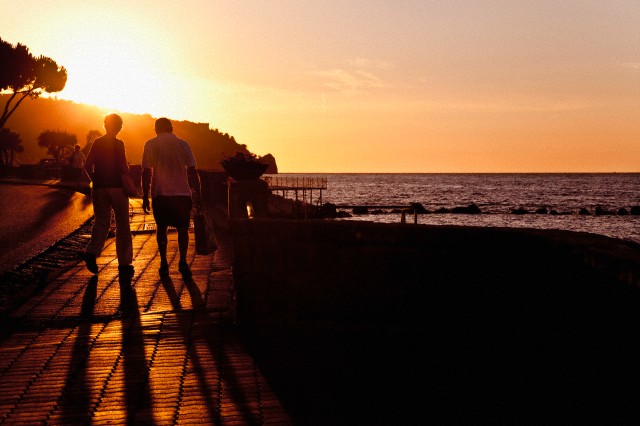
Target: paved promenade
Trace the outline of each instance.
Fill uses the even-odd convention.
[[[190,235],[189,262],[194,276],[187,280],[178,273],[177,233],[170,231],[168,253],[170,276],[161,280],[158,273],[159,262],[152,215],[143,215],[140,199],[131,199],[131,208],[135,272],[132,278],[126,279],[118,275],[114,238],[110,238],[98,261],[99,275],[90,274],[82,262],[70,264],[25,303],[8,313],[0,331],[0,424],[50,424],[55,425],[106,424],[174,425],[181,424],[292,424],[291,419],[247,350],[234,327],[234,286],[232,277],[230,244],[223,226],[216,230],[219,247],[212,255],[196,255],[193,234]]]

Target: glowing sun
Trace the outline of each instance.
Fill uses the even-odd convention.
[[[166,105],[172,101],[171,96],[176,96],[175,79],[171,78],[173,68],[168,61],[169,55],[163,54],[161,40],[155,40],[148,34],[140,34],[107,28],[101,29],[98,24],[81,37],[73,40],[65,54],[64,64],[68,72],[68,80],[64,91],[60,93],[60,97],[105,108],[134,113],[146,113],[155,114],[160,105]]]

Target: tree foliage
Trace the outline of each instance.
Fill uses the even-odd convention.
[[[34,163],[47,156],[45,150],[38,146],[38,135],[45,130],[64,130],[76,135],[81,146],[85,144],[88,133],[91,129],[97,129],[95,135],[100,132],[104,133],[102,127],[105,111],[97,106],[80,104],[76,102],[42,96],[37,102],[25,102],[10,120],[10,128],[21,135],[24,152],[21,156],[21,161],[25,163]],[[214,170],[221,170],[220,159],[237,151],[246,151],[249,147],[245,144],[239,144],[233,136],[204,123],[174,120],[174,133],[191,145],[199,169]],[[122,113],[125,125],[118,137],[125,142],[127,160],[136,165],[140,164],[145,141],[155,136],[153,129],[155,118],[148,114],[140,114]],[[0,96],[0,106],[10,95],[5,94]],[[260,158],[266,162],[268,158]]]
[[[37,138],[39,147],[47,148],[47,153],[57,160],[62,159],[71,154],[74,148],[77,143],[77,139],[76,135],[63,131],[44,130]]]
[[[0,118],[0,130],[4,127],[9,118],[18,107],[22,101],[28,97],[37,98],[44,92],[53,93],[64,89],[67,79],[67,72],[65,68],[59,65],[51,58],[44,56],[34,57],[26,46],[19,43],[14,46],[0,38],[0,92],[8,91],[11,95],[6,102]]]
[[[19,134],[7,128],[2,128],[0,131],[0,164],[7,166],[12,166],[14,161],[14,154],[23,152],[24,148],[21,144],[21,138]]]

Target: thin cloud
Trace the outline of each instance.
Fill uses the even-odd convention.
[[[518,112],[551,112],[555,113],[562,112],[592,109],[599,106],[591,103],[579,100],[569,100],[562,102],[556,102],[540,100],[527,103],[516,103],[506,100],[502,102],[498,101],[491,102],[473,101],[425,101],[417,103],[427,110],[432,111],[473,111],[489,113]]]
[[[355,59],[348,60],[347,64],[354,68],[363,69],[380,69],[384,70],[389,69],[393,66],[388,62],[363,58],[353,58]]]
[[[385,87],[384,81],[372,73],[364,70],[357,70],[351,71],[343,69],[334,69],[330,70],[316,72],[312,73],[322,77],[326,80],[323,85],[345,95],[351,96],[363,93],[370,89]]]
[[[629,63],[623,63],[620,65],[624,68],[636,69],[640,69],[640,63],[638,62],[633,62]]]

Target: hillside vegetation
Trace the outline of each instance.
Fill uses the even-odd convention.
[[[48,157],[45,149],[38,146],[37,136],[45,130],[56,130],[68,132],[76,135],[79,146],[84,147],[87,143],[87,136],[92,129],[104,134],[103,120],[108,111],[101,108],[58,99],[41,98],[25,100],[16,111],[6,125],[10,130],[19,134],[25,151],[17,156],[17,161],[22,164],[37,163],[40,159]],[[217,129],[211,129],[209,123],[195,123],[187,121],[173,121],[175,134],[189,142],[192,147],[199,169],[221,170],[220,160],[237,152],[250,152],[245,144],[239,144],[232,136]],[[155,117],[148,115],[121,113],[124,121],[124,126],[118,137],[125,142],[128,162],[133,165],[141,163],[142,153],[145,141],[155,136],[154,127]],[[270,154],[266,154],[261,160],[269,164],[268,173],[278,173],[275,158]],[[0,101],[3,105],[8,95],[0,95]]]

